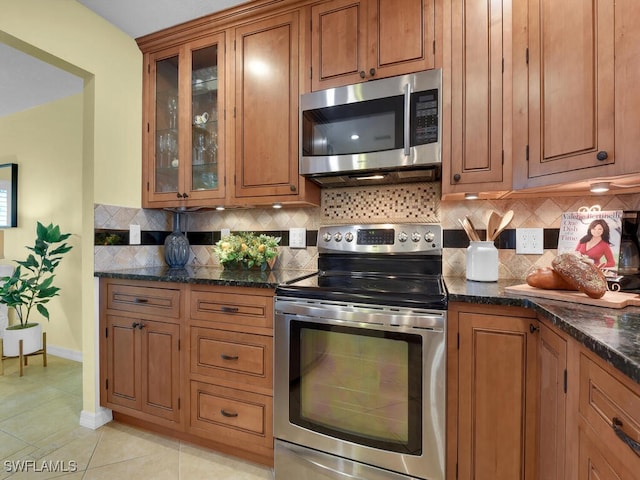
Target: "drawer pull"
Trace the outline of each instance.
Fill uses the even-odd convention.
[[[221,311],[229,313],[236,313],[240,310],[238,309],[240,308],[236,307],[222,306],[221,309]]]
[[[622,430],[623,423],[618,417],[613,417],[612,422],[612,427],[617,436],[633,450],[636,455],[640,456],[640,443],[636,442],[631,438]]]
[[[222,354],[220,355],[223,360],[238,360],[239,358],[239,356],[235,355],[230,355]]]
[[[148,299],[144,298],[136,298],[134,301],[134,303],[148,303]]]
[[[228,412],[223,409],[221,409],[220,412],[223,416],[228,417],[238,417],[238,413],[234,412]]]

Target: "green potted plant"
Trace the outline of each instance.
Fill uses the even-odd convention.
[[[50,224],[46,226],[37,221],[36,237],[34,245],[26,248],[31,251],[25,261],[15,261],[18,265],[11,276],[0,278],[1,285],[0,290],[0,302],[14,309],[19,322],[15,325],[7,327],[3,333],[4,356],[17,356],[19,352],[19,340],[23,339],[23,354],[28,354],[42,349],[42,328],[40,324],[29,322],[33,307],[44,317],[49,321],[49,312],[45,306],[52,298],[59,295],[60,288],[53,285],[55,270],[59,265],[63,257],[73,247],[63,242],[72,234],[66,233],[61,233],[58,225]]]
[[[236,233],[224,237],[214,245],[214,250],[224,268],[228,268],[241,267],[247,269],[258,268],[262,271],[272,267],[278,254],[278,245],[281,239],[280,237],[275,237],[264,234],[257,234],[249,232]]]

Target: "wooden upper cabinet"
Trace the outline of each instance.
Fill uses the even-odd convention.
[[[225,45],[223,32],[203,38],[149,53],[145,55],[143,142],[143,207],[167,207],[219,205],[225,197],[224,180],[225,147],[224,122],[225,107],[224,58]]]
[[[615,77],[616,31],[625,20],[616,14],[613,0],[569,0],[561,2],[530,0],[514,7],[517,29],[514,28],[514,57],[522,72],[519,76],[523,82],[516,97],[516,133],[514,149],[515,186],[519,188],[540,186],[626,172],[616,171],[615,136],[616,119],[615,100],[617,86]]]
[[[294,201],[305,197],[306,189],[314,189],[298,175],[298,120],[300,48],[299,43],[300,28],[299,12],[295,11],[239,27],[235,31],[235,184],[234,197],[246,202],[248,198],[256,198],[256,203]]]
[[[434,68],[435,32],[435,9],[433,0],[404,0],[400,2],[393,0],[334,0],[313,5],[311,9],[311,89],[317,90],[410,73]]]
[[[444,104],[443,151],[443,194],[472,192],[509,190],[511,186],[511,98],[511,61],[510,20],[511,0],[491,0],[487,2],[464,0],[444,0],[443,81]]]

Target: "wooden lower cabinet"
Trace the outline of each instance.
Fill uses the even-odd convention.
[[[273,463],[273,291],[268,289],[234,287],[194,286],[190,290],[190,307],[187,325],[190,333],[189,352],[190,411],[187,429],[189,433],[231,448],[234,455],[269,465]]]
[[[100,341],[101,405],[113,410],[115,418],[265,465],[273,465],[273,290],[260,288],[222,287],[110,279],[104,278],[100,280]]]
[[[584,348],[576,348],[579,352],[579,369],[573,377],[579,392],[578,409],[579,413],[578,424],[579,429],[578,479],[599,479],[604,480],[613,479],[628,480],[640,478],[640,385],[630,380]]]
[[[538,455],[538,478],[546,480],[565,480],[567,413],[567,340],[551,327],[540,322],[538,345],[538,385],[537,390],[539,410]]]
[[[449,305],[448,330],[448,459],[447,479],[499,480],[534,479],[536,471],[535,461],[536,453],[536,385],[538,322],[533,312],[518,308],[453,303]]]
[[[130,284],[115,280],[101,279],[100,345],[101,371],[101,404],[107,407],[171,429],[180,429],[182,424],[181,399],[181,355],[180,351],[181,329],[179,316],[180,306],[180,288],[158,288],[147,282]]]

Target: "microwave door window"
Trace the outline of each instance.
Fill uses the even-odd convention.
[[[318,156],[345,155],[387,151],[402,148],[403,136],[403,96],[396,96],[387,98],[334,106],[304,111],[303,116],[303,127],[305,134],[310,136],[303,143],[305,156]]]

